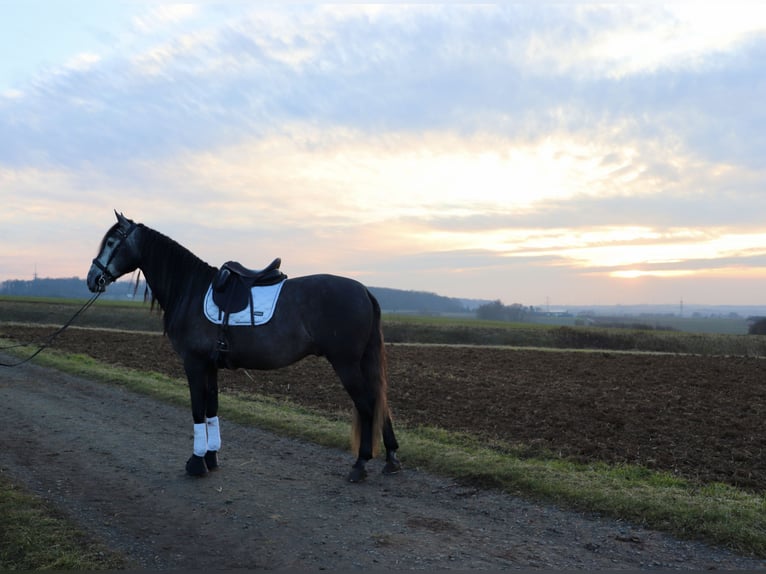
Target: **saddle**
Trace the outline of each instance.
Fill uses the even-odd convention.
[[[257,270],[249,269],[235,261],[230,261],[223,264],[212,280],[213,299],[226,318],[230,314],[244,310],[248,306],[252,307],[252,297],[251,288],[259,286],[275,285],[288,277],[280,270],[281,258],[277,257],[265,269]]]
[[[276,258],[266,268],[259,270],[249,269],[237,262],[231,261],[224,263],[213,278],[211,286],[213,300],[223,315],[223,320],[219,327],[218,339],[216,347],[213,351],[212,358],[219,368],[228,366],[228,356],[229,348],[227,336],[230,315],[244,310],[249,307],[252,314],[253,306],[252,287],[275,285],[288,277],[280,270],[281,258]],[[256,321],[251,317],[253,326]]]

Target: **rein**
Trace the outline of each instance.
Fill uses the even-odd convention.
[[[19,366],[31,360],[53,343],[54,339],[70,326],[79,315],[91,306],[102,293],[97,291],[67,322],[48,337],[45,341],[41,343],[36,351],[30,356],[15,363],[8,363],[0,362],[0,367],[14,367]],[[33,345],[28,343],[23,343],[6,347],[0,347],[0,350],[4,350],[30,346]]]

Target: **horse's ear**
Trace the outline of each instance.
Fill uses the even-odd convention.
[[[129,227],[131,223],[131,221],[125,217],[122,213],[118,213],[115,208],[114,212],[118,222],[121,227]]]

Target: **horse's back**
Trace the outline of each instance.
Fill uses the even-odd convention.
[[[268,370],[287,366],[308,355],[326,356],[332,363],[357,362],[364,353],[374,329],[379,329],[379,308],[365,286],[350,278],[324,274],[303,276],[286,280],[281,289],[272,318],[264,325],[228,327],[226,335],[230,350],[227,356],[229,368],[243,367]],[[206,335],[205,340],[217,335],[216,329]],[[204,352],[211,344],[203,344],[198,346]]]
[[[357,354],[363,350],[372,329],[377,327],[377,313],[373,298],[365,286],[354,279],[328,274],[319,274],[288,279],[285,283],[277,307],[278,312],[282,306],[288,315],[298,312],[304,327],[309,333],[320,354],[329,356],[334,354],[345,353]]]
[[[306,304],[319,303],[330,306],[332,310],[347,310],[348,305],[366,305],[369,301],[369,293],[366,287],[357,280],[346,277],[329,274],[315,274],[288,279],[282,288],[288,292],[293,292]]]

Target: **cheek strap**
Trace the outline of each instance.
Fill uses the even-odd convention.
[[[115,282],[117,278],[109,271],[108,267],[119,250],[132,232],[136,229],[137,225],[132,222],[129,228],[126,232],[120,232],[120,242],[112,251],[105,265],[103,264],[96,258],[93,259],[92,263],[102,271],[104,280],[109,283]]]

